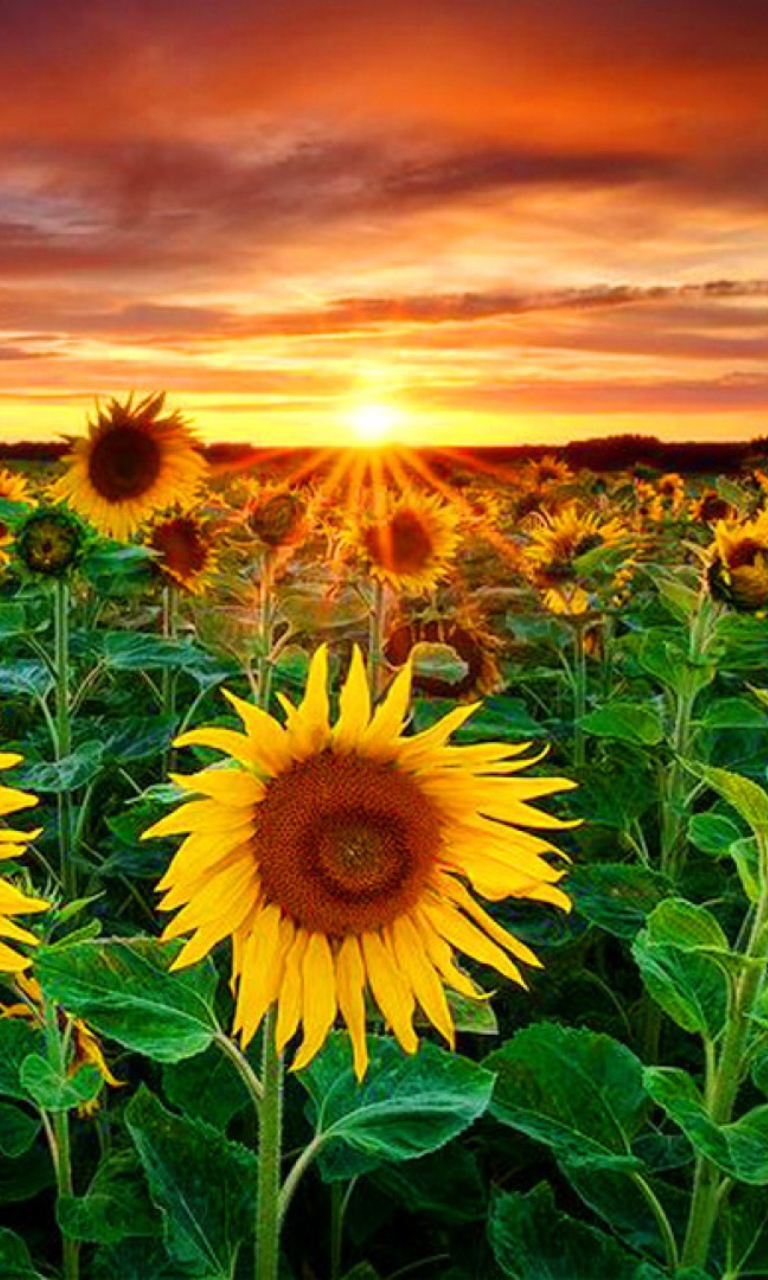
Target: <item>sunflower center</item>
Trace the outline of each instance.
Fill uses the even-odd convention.
[[[755,565],[765,548],[761,543],[754,539],[748,538],[743,538],[730,549],[727,558],[728,568],[732,570],[741,567]]]
[[[126,501],[140,496],[152,487],[160,475],[162,458],[159,444],[141,428],[129,424],[113,426],[93,442],[88,461],[88,471],[90,482],[98,494],[109,502]]]
[[[413,573],[422,570],[429,564],[434,552],[434,545],[428,529],[416,511],[406,508],[395,513],[389,521],[372,527],[366,532],[365,545],[370,558],[376,563],[399,574]]]
[[[265,895],[307,931],[339,936],[375,930],[410,910],[419,899],[432,872],[442,844],[438,812],[412,776],[367,758],[324,751],[271,780],[257,810],[254,850]]]
[[[150,546],[162,555],[162,566],[182,577],[193,577],[205,568],[207,557],[206,547],[197,525],[192,520],[179,517],[156,526],[152,533]]]

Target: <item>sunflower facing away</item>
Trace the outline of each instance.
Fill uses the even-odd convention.
[[[17,924],[10,918],[18,914],[39,913],[48,909],[48,903],[40,899],[29,897],[14,885],[0,877],[0,938],[35,945],[37,941],[35,935]],[[0,859],[19,858],[23,853],[26,845],[38,835],[40,831],[25,831],[13,829],[0,824]],[[38,803],[37,797],[13,788],[0,785],[0,818],[4,819],[8,816]],[[28,958],[0,940],[0,972],[19,973],[31,964]],[[0,756],[0,770],[11,768],[23,759],[18,754],[3,752]]]
[[[173,967],[193,964],[229,935],[233,944],[233,986],[237,993],[235,1030],[249,1043],[268,1008],[277,1001],[276,1036],[281,1051],[302,1023],[304,1037],[292,1066],[302,1069],[320,1049],[338,1013],[349,1028],[358,1078],[366,1071],[365,998],[366,987],[405,1051],[418,1048],[412,1020],[416,1004],[452,1046],[455,1032],[444,989],[446,985],[472,998],[479,992],[455,962],[455,948],[525,986],[517,961],[539,965],[533,953],[485,912],[469,889],[492,901],[512,896],[570,907],[557,882],[562,875],[544,859],[555,846],[527,828],[550,830],[570,825],[531,806],[530,801],[574,785],[563,778],[515,777],[537,759],[518,759],[525,747],[506,744],[448,745],[448,738],[476,708],[462,705],[420,734],[403,736],[411,688],[408,666],[393,680],[385,700],[372,712],[362,656],[356,648],[333,727],[329,720],[326,647],[320,647],[312,660],[304,699],[297,708],[284,699],[285,727],[256,706],[227,693],[245,732],[210,727],[186,732],[176,743],[216,748],[231,757],[232,765],[173,779],[196,797],[146,831],[143,836],[186,835],[158,888],[166,891],[160,907],[179,912],[162,935],[168,939],[191,933]]]
[[[192,513],[182,514],[168,514],[153,520],[147,531],[146,544],[157,556],[156,567],[162,577],[175,583],[191,594],[201,594],[206,590],[217,567],[217,558],[212,538],[201,520]]]
[[[371,576],[401,592],[417,593],[429,590],[447,575],[459,541],[458,512],[435,495],[422,495],[414,491],[390,500],[386,510],[356,524],[353,540],[364,556]]]
[[[103,409],[98,408],[95,423],[89,423],[89,435],[74,442],[67,472],[52,488],[53,498],[67,500],[72,507],[90,520],[101,532],[118,539],[127,540],[146,518],[173,504],[190,505],[206,471],[205,461],[195,449],[193,434],[178,411],[163,414],[165,393],[147,396],[134,405],[132,396],[123,404],[111,398]]]

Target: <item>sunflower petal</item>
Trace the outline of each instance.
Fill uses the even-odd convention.
[[[366,981],[365,967],[357,937],[348,934],[343,940],[336,956],[336,976],[338,1005],[348,1029],[352,1043],[355,1074],[359,1080],[363,1080],[368,1064],[368,1055],[366,1035],[365,1002],[364,996]]]
[[[416,1052],[418,1041],[412,1025],[414,1006],[413,998],[397,967],[396,960],[378,934],[370,932],[359,935],[368,979],[374,999],[404,1050],[409,1053]]]
[[[370,691],[364,661],[359,646],[355,644],[348,675],[340,694],[339,705],[339,716],[332,733],[334,748],[340,753],[352,750],[357,746],[370,720]]]
[[[306,1066],[321,1048],[333,1024],[337,1009],[334,966],[331,950],[327,937],[320,933],[312,933],[309,938],[302,962],[303,1007],[302,1016],[304,1035],[302,1043],[293,1061],[291,1069],[296,1072]]]

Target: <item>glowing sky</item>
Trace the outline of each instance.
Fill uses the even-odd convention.
[[[0,0],[0,437],[45,438],[80,431],[96,396],[165,389],[208,438],[290,445],[343,440],[360,406],[384,405],[410,443],[543,443],[625,431],[701,440],[768,435],[768,0],[304,0]]]

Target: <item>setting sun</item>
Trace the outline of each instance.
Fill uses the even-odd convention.
[[[350,414],[350,424],[357,442],[366,445],[376,445],[381,443],[392,436],[393,429],[398,419],[398,413],[392,406],[381,404],[367,404],[356,407]]]

